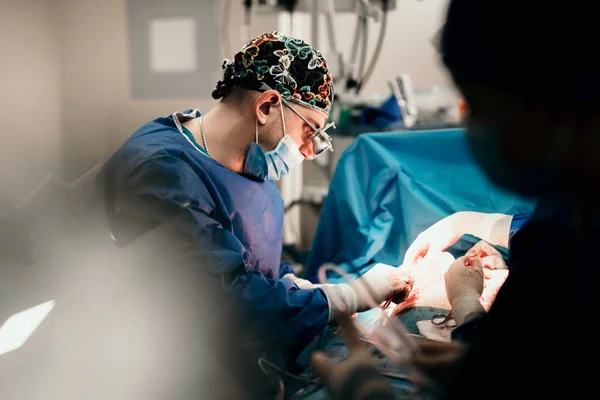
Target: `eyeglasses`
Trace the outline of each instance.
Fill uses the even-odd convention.
[[[308,121],[286,100],[281,97],[282,103],[295,113],[299,117],[310,127],[313,133],[309,139],[312,141],[315,155],[312,159],[321,154],[327,150],[333,152],[332,139],[326,132],[328,129],[336,127],[334,122],[330,122],[320,129],[315,127]],[[258,90],[260,91],[273,90],[270,86],[263,82]]]
[[[333,152],[332,139],[326,132],[328,129],[333,128],[335,129],[335,123],[331,122],[327,124],[322,128],[318,129],[315,127],[293,107],[286,100],[282,99],[283,104],[287,107],[303,120],[303,122],[309,126],[313,133],[309,138],[312,142],[314,147],[315,157],[321,154],[327,150]]]

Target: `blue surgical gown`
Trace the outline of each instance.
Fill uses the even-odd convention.
[[[189,253],[199,267],[206,269],[214,284],[221,286],[223,311],[241,324],[237,346],[252,353],[251,347],[288,350],[306,344],[326,327],[328,319],[328,305],[325,295],[320,289],[301,290],[290,280],[281,278],[286,274],[293,272],[291,266],[281,262],[284,206],[279,190],[273,182],[254,179],[231,171],[202,152],[192,139],[177,128],[172,116],[155,119],[133,133],[105,164],[104,171],[105,190],[127,193],[120,198],[127,198],[129,202],[142,199],[159,206],[146,212],[148,219],[160,215],[160,222],[172,220],[181,221],[179,231],[191,239],[193,249],[180,250]]]

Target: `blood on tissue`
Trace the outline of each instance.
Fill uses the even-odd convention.
[[[407,287],[413,283],[414,279],[410,276],[407,274],[403,276],[396,271],[394,271],[387,276],[387,279],[391,286],[391,287],[396,288],[400,286],[407,286]]]
[[[387,278],[388,281],[393,288],[395,288],[401,285],[402,283],[402,282],[399,277],[395,274],[390,274]]]

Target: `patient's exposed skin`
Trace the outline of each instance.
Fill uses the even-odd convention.
[[[445,287],[444,274],[455,259],[450,253],[444,252],[428,258],[420,260],[416,265],[403,265],[398,268],[408,273],[413,277],[411,289],[407,296],[406,300],[396,305],[391,314],[397,315],[408,309],[421,306],[432,307],[450,311],[451,307],[447,299]],[[508,269],[488,269],[484,262],[484,272],[485,276],[484,289],[481,298],[482,304],[487,312],[495,298],[498,291],[508,275]]]

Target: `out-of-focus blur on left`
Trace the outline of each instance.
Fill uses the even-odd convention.
[[[206,304],[211,288],[197,286],[201,272],[160,256],[160,248],[170,235],[152,231],[145,242],[120,248],[106,224],[102,207],[95,199],[95,177],[101,163],[142,121],[185,106],[188,100],[166,100],[159,103],[151,99],[132,99],[130,92],[128,5],[135,3],[122,0],[0,0],[0,398],[6,400],[143,399],[244,398],[235,394],[236,386],[224,367],[226,357],[217,351],[218,309]],[[148,1],[148,7],[158,9],[168,2]],[[218,53],[211,61],[219,66]]]
[[[324,164],[306,162],[280,186],[286,205],[284,244],[293,249],[291,263],[301,267],[318,222],[318,212],[305,206],[323,202],[337,158],[359,133],[373,131],[375,125],[355,126],[361,115],[375,115],[390,126],[400,122],[401,110],[394,110],[395,119],[388,122],[385,107],[399,108],[399,82],[412,82],[429,93],[446,93],[448,81],[430,41],[440,27],[446,2],[390,1],[390,24],[379,11],[383,1],[338,1],[132,0],[0,0],[0,400],[88,400],[242,399],[237,377],[229,372],[235,357],[226,350],[235,331],[215,293],[219,285],[205,278],[204,271],[167,250],[180,238],[168,230],[148,229],[143,239],[121,244],[120,234],[109,227],[96,179],[102,165],[136,129],[155,118],[194,108],[206,111],[216,103],[209,96],[221,76],[222,59],[232,57],[250,37],[276,30],[305,39],[324,51],[339,78],[335,118],[344,133],[336,136],[336,156],[322,158]],[[359,25],[365,30],[359,57],[358,42],[353,39]],[[301,4],[293,15],[274,4]],[[436,113],[447,126],[446,107],[436,105]],[[321,17],[315,7],[309,13],[309,4],[322,4]],[[367,36],[367,22],[377,27]],[[453,91],[447,103],[457,103]],[[250,23],[248,4],[254,4]],[[452,115],[453,127],[460,122]]]

